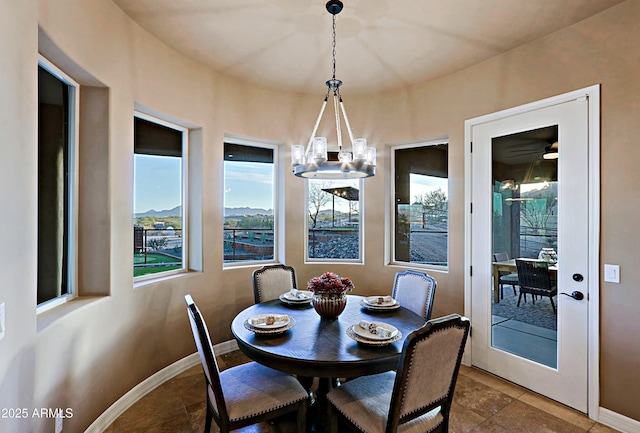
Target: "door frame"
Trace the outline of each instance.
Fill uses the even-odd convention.
[[[588,266],[589,279],[587,288],[588,310],[588,375],[587,382],[588,416],[592,419],[597,420],[599,409],[599,288],[600,277],[599,270],[600,246],[599,242],[600,226],[600,85],[598,84],[570,92],[519,106],[470,119],[465,121],[465,251],[464,310],[473,327],[474,319],[471,314],[472,290],[471,279],[472,213],[472,147],[471,136],[473,126],[489,122],[586,97],[588,106],[588,178],[588,197],[589,201],[588,228],[588,238],[590,254]],[[473,339],[469,338],[463,361],[465,365],[472,365],[471,346]]]

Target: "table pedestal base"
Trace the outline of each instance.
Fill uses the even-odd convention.
[[[341,384],[338,378],[319,378],[318,387],[315,393],[315,400],[311,406],[308,414],[309,426],[311,432],[321,433],[330,432],[329,408],[329,404],[325,394]],[[313,396],[313,393],[309,394]]]

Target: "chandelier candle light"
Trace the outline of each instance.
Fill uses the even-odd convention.
[[[293,171],[296,176],[306,178],[334,179],[353,178],[364,178],[374,176],[376,164],[376,147],[368,146],[365,138],[354,138],[339,89],[343,82],[335,77],[336,63],[336,16],[343,9],[343,3],[338,0],[331,0],[326,3],[327,11],[333,15],[333,38],[332,53],[333,77],[326,82],[328,90],[306,148],[302,145],[292,145],[291,152]],[[333,93],[333,101],[335,116],[338,151],[327,151],[327,138],[315,136],[331,93]],[[341,126],[341,113],[344,120],[352,146],[352,153],[343,149]]]

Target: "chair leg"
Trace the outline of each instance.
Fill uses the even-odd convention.
[[[557,315],[556,309],[553,301],[552,296],[549,297],[550,301],[554,314],[555,315]]]
[[[517,295],[516,288],[516,286],[514,285],[512,285],[512,289],[513,289],[514,296]]]
[[[328,409],[329,433],[338,433],[338,414],[336,410],[332,405],[331,403],[328,403]]]
[[[520,294],[518,298],[517,307],[521,306],[520,305],[521,299],[523,294],[521,291]],[[525,296],[525,303],[526,301],[526,294]]]
[[[208,401],[207,400],[207,405],[205,419],[205,424],[204,433],[210,433],[212,422],[212,420],[213,414]]]
[[[297,432],[300,433],[305,433],[307,429],[306,423],[307,413],[307,403],[308,402],[304,401],[298,405],[297,416]]]

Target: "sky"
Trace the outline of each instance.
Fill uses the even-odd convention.
[[[176,157],[156,156],[152,155],[134,154],[135,173],[134,178],[134,213],[143,213],[152,209],[159,211],[171,209],[181,204],[181,157]]]
[[[256,163],[237,161],[224,161],[225,176],[224,195],[224,207],[229,208],[245,207],[258,208],[268,210],[273,209],[273,198],[274,168],[273,164],[263,163]]]
[[[174,208],[181,204],[181,159],[177,157],[156,156],[135,154],[134,213],[143,213],[152,209],[160,211]],[[260,208],[268,210],[273,208],[272,186],[273,182],[273,165],[269,164],[226,161],[224,165],[226,177],[224,188],[225,207],[243,207]]]
[[[430,176],[414,174],[410,174],[410,192],[412,203],[417,196],[437,190],[439,187],[448,198],[448,178],[442,178]]]
[[[152,209],[160,211],[174,208],[181,204],[181,158],[177,157],[156,156],[135,154],[134,213],[143,213]],[[254,163],[235,161],[225,161],[224,166],[226,178],[224,188],[224,206],[230,208],[243,207],[260,208],[268,210],[273,208],[273,194],[272,190],[274,171],[273,164]],[[415,196],[441,188],[448,196],[447,187],[448,180],[439,178],[412,174],[410,178],[412,200]],[[336,208],[340,208],[342,200],[336,200]]]

